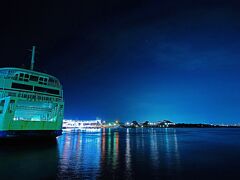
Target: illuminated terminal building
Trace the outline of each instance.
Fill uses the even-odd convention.
[[[71,130],[86,129],[101,128],[102,124],[102,121],[98,119],[94,120],[65,120],[67,119],[63,120],[63,130]]]

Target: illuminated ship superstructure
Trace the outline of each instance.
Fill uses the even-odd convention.
[[[54,137],[58,136],[62,134],[62,125],[64,109],[63,92],[62,87],[58,79],[50,75],[32,70],[33,68],[33,64],[31,70],[17,68],[0,68],[0,137],[29,136],[35,136]]]

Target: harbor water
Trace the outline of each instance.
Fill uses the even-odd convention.
[[[240,129],[236,128],[144,128],[128,129],[120,128],[118,129],[102,129],[98,131],[84,132],[77,131],[65,133],[54,141],[46,143],[42,142],[24,142],[0,143],[0,179],[148,179],[232,179],[240,179]]]

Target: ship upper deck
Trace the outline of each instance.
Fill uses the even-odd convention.
[[[41,85],[45,85],[57,88],[61,88],[61,85],[59,81],[56,77],[53,76],[48,74],[30,70],[19,68],[6,67],[4,68],[0,68],[0,77],[7,79],[11,79],[19,81],[36,83]]]

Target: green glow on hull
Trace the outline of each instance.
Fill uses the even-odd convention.
[[[16,68],[0,68],[0,131],[57,131],[61,131],[62,127],[64,107],[62,88],[58,80],[52,76],[34,71],[32,71]]]

